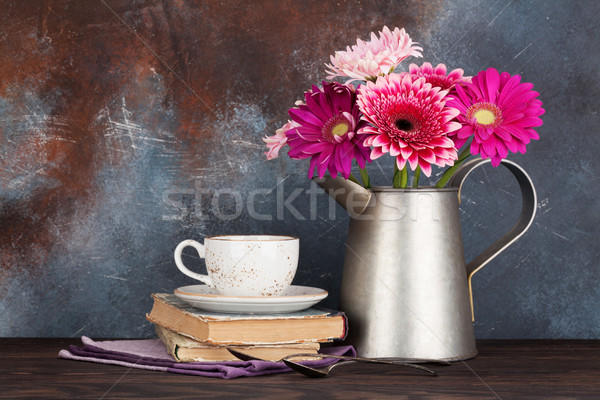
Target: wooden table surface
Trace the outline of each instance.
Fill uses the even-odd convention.
[[[546,340],[526,341],[478,341],[479,354],[476,358],[446,366],[433,366],[439,373],[438,378],[415,374],[408,370],[372,364],[353,364],[336,369],[327,378],[313,379],[294,373],[226,380],[143,370],[61,359],[57,357],[58,350],[81,341],[74,339],[50,339],[0,338],[0,398],[31,399],[76,398],[105,399],[175,399],[198,398],[291,399],[303,398],[322,399],[332,398],[395,399],[409,398],[420,399],[434,398],[451,399],[600,399],[600,341],[550,341]]]

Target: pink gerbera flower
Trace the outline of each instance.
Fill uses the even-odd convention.
[[[414,43],[404,29],[395,28],[393,32],[385,25],[383,30],[379,32],[379,37],[371,32],[371,39],[368,43],[358,39],[356,45],[349,47],[344,51],[336,51],[335,56],[331,55],[331,64],[325,64],[330,69],[326,71],[330,75],[326,78],[331,79],[338,76],[343,77],[349,77],[353,80],[373,80],[378,76],[391,73],[401,61],[410,56],[421,57],[422,48]]]
[[[383,77],[379,77],[375,83],[368,81],[366,86],[360,87],[357,101],[364,119],[373,124],[360,130],[359,134],[367,134],[364,145],[373,147],[370,159],[375,159],[388,152],[395,157],[398,168],[403,169],[407,161],[413,171],[419,165],[426,176],[430,176],[432,163],[439,166],[452,165],[457,158],[457,152],[453,142],[447,135],[460,128],[460,124],[452,120],[460,113],[457,109],[446,106],[445,99],[447,92],[426,82],[424,78],[413,79],[411,75],[400,76],[394,73]]]
[[[289,121],[279,129],[277,129],[275,135],[271,136],[266,136],[262,139],[267,145],[268,151],[264,153],[267,157],[267,161],[278,157],[278,154],[281,148],[286,144],[288,139],[285,133],[289,130],[295,127],[300,126],[293,121]]]
[[[532,83],[520,83],[521,77],[517,75],[512,76],[506,72],[499,74],[497,70],[492,67],[472,78],[472,83],[456,85],[456,96],[448,102],[449,106],[454,107],[460,110],[459,120],[463,127],[452,135],[458,149],[472,136],[473,138],[470,147],[471,154],[481,154],[481,158],[491,158],[493,166],[498,166],[503,158],[507,157],[509,151],[525,154],[527,145],[531,139],[539,140],[539,136],[533,128],[542,125],[542,120],[538,117],[546,111],[542,107],[542,102],[536,97],[540,94],[532,90]]]
[[[351,175],[352,160],[356,159],[360,168],[364,168],[369,158],[369,149],[362,144],[362,139],[357,135],[357,131],[367,124],[361,120],[359,108],[356,103],[356,93],[353,85],[334,82],[323,82],[322,90],[315,86],[305,93],[305,104],[300,104],[289,110],[289,114],[296,126],[286,132],[288,144],[291,148],[288,153],[291,158],[298,159],[310,158],[309,178],[313,176],[315,167],[320,178],[324,176],[328,169],[334,179],[339,172],[346,179]]]
[[[414,80],[421,77],[425,78],[426,82],[435,87],[439,87],[443,90],[449,90],[453,88],[456,83],[465,82],[470,82],[470,77],[463,77],[464,70],[460,69],[454,69],[448,75],[446,65],[440,63],[434,69],[431,63],[426,62],[420,67],[415,64],[410,64],[408,73],[403,73],[400,75],[410,74]]]

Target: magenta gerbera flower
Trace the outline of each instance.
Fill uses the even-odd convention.
[[[358,130],[367,124],[361,120],[360,112],[356,102],[356,92],[353,85],[334,82],[323,82],[323,89],[313,86],[312,90],[305,92],[305,104],[300,104],[289,110],[289,114],[296,126],[286,132],[287,142],[290,147],[288,154],[291,158],[298,159],[310,158],[309,178],[313,176],[315,167],[320,178],[324,176],[327,170],[335,178],[339,172],[346,180],[351,174],[352,162],[355,158],[360,168],[364,168],[369,158],[369,149],[365,147],[357,134]]]
[[[410,56],[421,57],[422,48],[417,45],[403,29],[395,28],[393,32],[385,25],[383,30],[379,32],[379,37],[372,32],[370,41],[366,42],[358,39],[356,45],[349,47],[344,51],[336,51],[334,56],[330,56],[331,64],[325,64],[330,69],[326,71],[329,75],[328,80],[337,77],[349,77],[353,80],[363,80],[374,79],[378,76],[391,73],[401,61]]]
[[[503,158],[507,157],[509,151],[525,154],[527,145],[531,139],[539,140],[539,135],[533,128],[542,125],[542,120],[538,117],[546,111],[542,107],[542,102],[536,97],[540,94],[532,90],[532,83],[520,83],[521,77],[517,75],[511,76],[508,72],[499,73],[495,68],[490,68],[485,71],[481,71],[473,78],[471,83],[456,85],[456,95],[447,104],[460,110],[459,120],[462,124],[462,128],[451,135],[458,149],[472,136],[473,138],[470,147],[471,154],[481,154],[481,158],[491,158],[493,166],[498,166]]]
[[[460,124],[452,120],[458,115],[459,111],[446,106],[445,99],[447,92],[426,82],[424,78],[412,79],[411,75],[391,74],[380,78],[374,83],[368,82],[366,86],[360,87],[357,102],[364,115],[363,118],[372,124],[360,130],[360,136],[367,135],[364,144],[373,147],[370,159],[375,159],[388,152],[395,157],[398,168],[403,169],[407,161],[413,171],[419,165],[424,174],[430,177],[432,164],[439,166],[452,165],[457,158],[457,151],[453,142],[447,135],[460,128]]]
[[[421,77],[425,78],[425,81],[435,87],[439,87],[443,90],[449,90],[453,88],[456,83],[466,82],[470,82],[470,77],[463,77],[464,71],[461,69],[455,69],[447,74],[447,69],[445,65],[440,63],[434,69],[431,63],[426,62],[420,67],[415,64],[410,64],[409,68],[409,72],[402,73],[401,75],[410,74],[414,80]]]

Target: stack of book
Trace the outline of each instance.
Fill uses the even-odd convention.
[[[316,307],[297,312],[284,314],[236,314],[209,312],[193,307],[172,294],[158,293],[152,295],[154,302],[152,309],[145,317],[155,325],[157,333],[174,359],[181,362],[198,361],[233,361],[237,359],[227,351],[228,347],[262,359],[275,361],[289,355],[298,353],[315,354],[319,351],[321,344],[345,339],[347,332],[347,319],[343,313]]]

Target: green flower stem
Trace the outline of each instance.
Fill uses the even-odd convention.
[[[350,173],[348,180],[349,180],[357,184],[362,186],[358,180],[351,174]]]
[[[370,179],[370,178],[366,169],[365,167],[364,169],[360,169],[361,178],[363,182],[363,186],[368,189],[369,188],[371,188]]]
[[[394,163],[394,170],[393,187],[396,188],[406,188],[408,180],[408,174],[407,168],[406,164],[405,167],[401,170],[399,170],[396,163]]]
[[[457,161],[454,164],[454,165],[446,170],[435,186],[437,188],[443,188],[458,169],[467,158],[471,155],[470,150],[470,143],[467,146],[459,156]]]
[[[420,166],[418,166],[416,167],[414,175],[412,185],[413,188],[418,188],[419,178],[420,178],[421,170]]]
[[[396,163],[394,161],[394,167],[393,186],[395,188],[400,188],[400,175],[401,175]]]
[[[401,172],[401,188],[406,188],[408,184],[408,171],[407,166],[409,165],[405,165]]]

